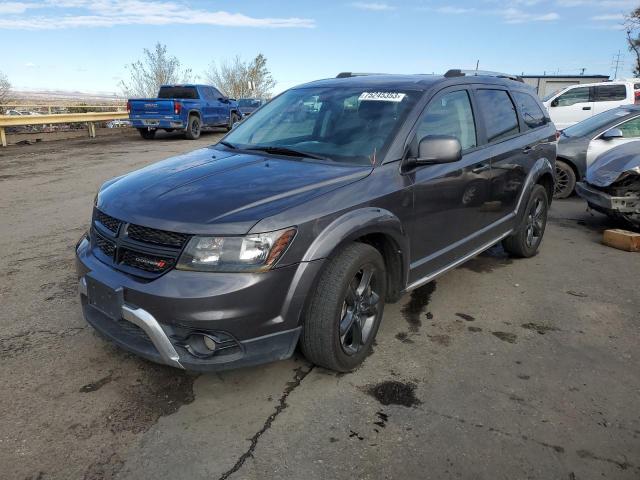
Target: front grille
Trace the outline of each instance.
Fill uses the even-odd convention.
[[[98,234],[94,234],[95,242],[98,248],[106,255],[113,258],[115,251],[116,247],[114,243],[104,238]]]
[[[95,220],[113,233],[117,233],[119,227],[121,223],[120,221],[96,209],[95,214]]]
[[[123,319],[120,319],[116,321],[118,325],[123,332],[131,336],[136,337],[145,341],[151,343],[151,341],[147,334],[143,329],[136,325],[130,322]]]
[[[127,233],[128,237],[138,241],[151,243],[159,245],[182,248],[187,238],[187,235],[179,233],[165,231],[137,225],[130,224],[127,229]]]
[[[162,256],[157,256],[124,248],[121,248],[120,259],[120,263],[138,269],[153,273],[161,273],[171,268],[175,262],[174,258]]]
[[[190,237],[186,234],[166,231],[128,223],[108,215],[95,208],[94,217],[94,225],[91,231],[92,247],[104,254],[97,256],[100,260],[130,274],[146,278],[154,278],[164,273],[174,267],[184,246]],[[110,262],[103,257],[109,257]]]

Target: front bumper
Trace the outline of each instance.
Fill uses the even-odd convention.
[[[577,194],[595,208],[605,211],[613,211],[621,213],[635,213],[637,209],[637,204],[640,199],[636,196],[614,197],[605,192],[594,187],[585,182],[576,182],[576,190]]]
[[[206,371],[243,367],[291,357],[300,333],[300,318],[307,294],[322,262],[306,262],[261,273],[209,273],[172,270],[152,281],[137,278],[115,270],[99,260],[91,253],[88,242],[84,240],[78,246],[76,252],[76,264],[83,315],[87,322],[103,335],[121,347],[149,360],[189,370]],[[90,303],[87,289],[87,276],[122,296],[118,315],[108,315]],[[206,334],[220,340],[220,349],[205,358],[189,349],[188,340],[199,334]]]

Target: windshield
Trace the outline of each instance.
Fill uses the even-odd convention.
[[[615,121],[624,117],[630,113],[627,109],[613,109],[595,115],[585,120],[563,130],[563,134],[568,137],[579,137],[592,134],[611,123],[615,123]]]
[[[542,101],[545,102],[549,100],[557,94],[566,88],[567,87],[562,87],[564,88],[557,89],[543,97]]]
[[[260,105],[260,100],[252,99],[240,99],[237,104],[241,107],[245,107],[258,108]]]
[[[226,145],[236,148],[251,149],[270,148],[283,148],[338,162],[368,165],[384,154],[409,110],[420,96],[420,92],[410,91],[401,91],[391,88],[371,89],[360,87],[341,88],[331,87],[291,89],[271,101],[232,130],[224,139]]]

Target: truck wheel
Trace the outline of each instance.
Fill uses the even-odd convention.
[[[574,192],[576,181],[576,177],[575,173],[569,164],[560,160],[556,160],[556,180],[554,192],[554,199],[561,199],[569,197]]]
[[[310,362],[335,371],[346,372],[353,370],[361,364],[369,353],[379,327],[383,312],[387,286],[384,260],[378,251],[370,245],[359,243],[354,243],[345,247],[329,259],[327,265],[320,275],[317,285],[312,294],[305,312],[300,342],[303,353]]]
[[[230,117],[230,121],[228,126],[227,127],[227,131],[229,131],[233,128],[234,124],[238,122],[240,119],[240,117],[234,112],[232,112]]]
[[[503,248],[513,256],[527,258],[535,255],[542,240],[546,226],[548,207],[548,200],[545,188],[541,185],[535,185],[532,190],[526,208],[524,217],[519,225],[513,234],[503,240]]]
[[[200,138],[201,129],[201,125],[200,118],[195,115],[191,115],[188,120],[187,128],[185,134],[186,138],[190,140],[194,140]]]
[[[154,139],[156,132],[156,130],[151,130],[144,128],[139,128],[138,130],[142,138],[148,140]]]

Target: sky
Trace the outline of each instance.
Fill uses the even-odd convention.
[[[17,90],[67,90],[120,93],[119,81],[127,76],[126,65],[140,58],[144,48],[151,48],[159,41],[198,76],[212,63],[239,56],[247,61],[262,52],[277,83],[275,93],[307,81],[334,76],[341,71],[398,73],[442,73],[451,68],[473,69],[479,59],[480,69],[520,74],[579,74],[584,67],[586,74],[613,75],[613,57],[620,51],[623,64],[617,77],[631,77],[633,58],[626,49],[623,15],[640,5],[640,0],[464,0],[453,2],[438,0],[313,1],[297,0],[149,0],[40,0],[10,1],[0,0],[0,67]]]

